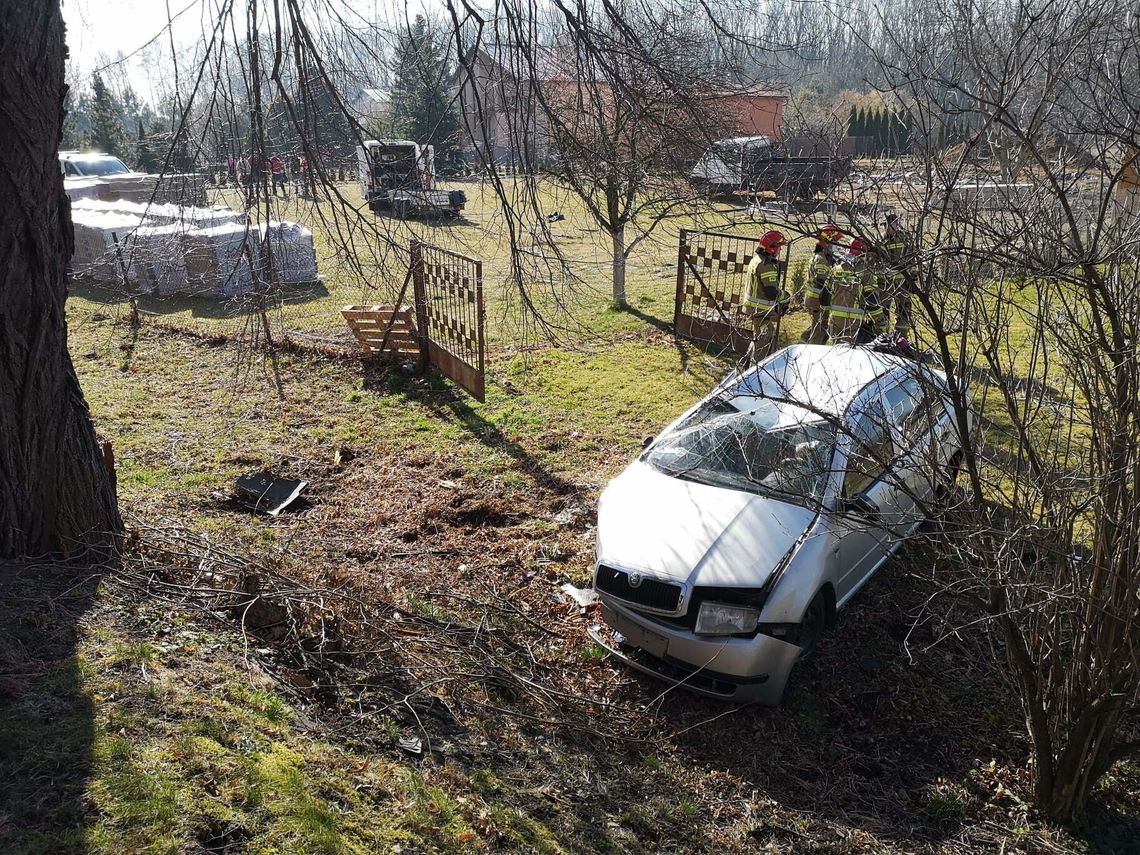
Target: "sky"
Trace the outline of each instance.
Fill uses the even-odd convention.
[[[60,0],[67,29],[67,40],[73,70],[84,78],[100,66],[101,59],[114,60],[120,52],[129,57],[127,64],[129,78],[134,89],[143,99],[152,100],[153,90],[139,61],[145,46],[153,42],[152,53],[159,49],[163,58],[169,61],[171,33],[176,48],[181,51],[201,41],[203,33],[209,31],[217,10],[226,0]],[[358,14],[374,19],[411,6],[439,5],[442,0],[420,0],[414,3],[400,0],[302,0],[302,6],[314,11],[329,3],[338,8],[350,7]],[[244,2],[234,3],[239,21],[243,20]],[[169,18],[175,18],[169,33],[167,27]]]
[[[105,60],[114,60],[120,52],[128,57],[128,71],[132,84],[141,96],[148,98],[152,93],[146,74],[139,65],[138,59],[145,46],[152,41],[169,56],[170,36],[167,30],[169,18],[175,18],[172,28],[175,43],[180,49],[199,41],[210,17],[211,0],[60,0],[67,29],[66,37],[71,62],[75,71],[84,76],[89,74]]]

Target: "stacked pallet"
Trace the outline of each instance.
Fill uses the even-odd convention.
[[[128,280],[137,290],[163,296],[185,292],[188,288],[188,277],[182,245],[183,230],[177,225],[140,226],[129,236],[123,252]]]
[[[181,236],[181,245],[187,276],[186,292],[194,295],[228,298],[240,296],[251,292],[253,281],[249,260],[252,251],[256,251],[256,240],[247,226],[236,223],[226,223],[207,228],[184,231]]]
[[[342,313],[365,354],[397,360],[418,358],[420,354],[419,338],[411,309],[388,306],[349,305],[343,308]]]
[[[218,298],[234,298],[252,291],[257,281],[270,285],[316,282],[318,275],[312,231],[298,224],[285,221],[247,226],[245,214],[226,208],[210,208],[123,200],[107,201],[84,199],[75,201],[72,212],[76,249],[71,265],[74,275],[101,282],[121,284],[124,270],[131,290],[164,296],[181,293]]]
[[[272,221],[267,225],[259,226],[260,238],[263,244],[261,251],[263,278],[270,282],[293,284],[312,282],[318,278],[312,231],[297,223]],[[265,259],[269,259],[271,263],[266,265]]]
[[[80,212],[74,219],[74,250],[71,262],[72,269],[75,274],[101,281],[110,282],[117,281],[121,275],[117,253],[122,250],[127,239],[144,221],[135,213],[114,211],[94,212]]]

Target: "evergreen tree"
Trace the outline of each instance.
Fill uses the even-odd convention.
[[[867,112],[865,108],[861,107],[858,110],[855,123],[856,130],[854,135],[861,137],[867,136]]]
[[[855,106],[851,106],[847,124],[847,136],[858,136],[857,127],[857,110]]]
[[[126,141],[124,131],[119,116],[118,106],[114,97],[106,86],[101,76],[96,72],[92,82],[92,103],[90,113],[91,132],[88,141],[91,149],[120,157],[126,154]]]
[[[91,101],[87,94],[70,85],[63,101],[65,112],[60,149],[79,149],[85,146],[91,134],[90,112],[91,108]]]
[[[450,64],[443,44],[430,32],[423,16],[417,15],[411,26],[402,36],[396,50],[392,95],[394,131],[422,145],[434,145],[439,164],[444,165],[457,159],[460,141],[460,125],[449,89]]]

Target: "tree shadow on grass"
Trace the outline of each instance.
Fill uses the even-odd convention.
[[[516,462],[520,470],[533,479],[535,483],[559,496],[573,496],[580,490],[579,486],[552,471],[538,458],[525,448],[518,438],[509,436],[498,426],[485,418],[479,411],[472,407],[465,393],[444,383],[440,374],[433,369],[428,375],[426,384],[408,385],[408,378],[399,371],[378,363],[365,363],[364,389],[384,394],[401,393],[423,405],[438,418],[447,421],[455,421],[467,431],[470,436],[488,447],[501,451]]]
[[[7,853],[81,853],[88,850],[85,841],[86,789],[93,770],[94,710],[91,699],[83,693],[82,664],[77,655],[78,622],[92,605],[101,578],[92,568],[52,564],[21,564],[0,562],[0,780],[0,851]]]
[[[136,299],[140,312],[158,316],[188,312],[192,317],[219,320],[230,320],[246,316],[251,308],[250,298],[222,299],[183,294],[161,296],[152,294],[138,294]],[[281,285],[270,301],[270,307],[303,305],[328,298],[330,294],[325,284],[319,280],[308,283],[290,283]],[[106,306],[124,306],[130,303],[130,295],[120,288],[77,279],[69,283],[69,294]]]

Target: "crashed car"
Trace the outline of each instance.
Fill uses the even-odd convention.
[[[837,613],[951,490],[962,457],[959,424],[944,375],[915,361],[861,347],[806,345],[787,347],[755,368],[731,374],[709,395],[645,445],[643,453],[606,487],[599,501],[594,585],[608,631],[599,625],[590,630],[595,639],[634,668],[706,695],[741,703],[778,704],[793,666],[834,623]]]

